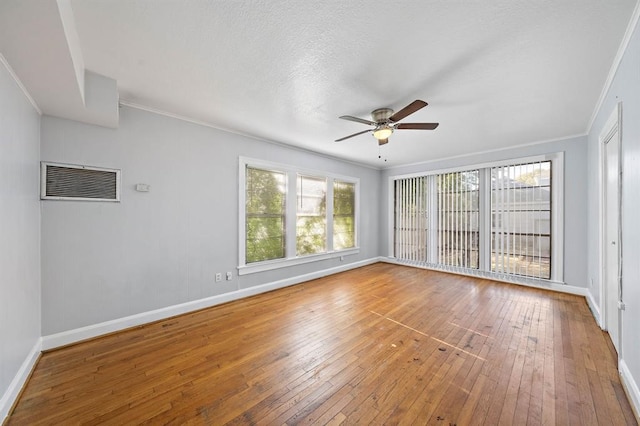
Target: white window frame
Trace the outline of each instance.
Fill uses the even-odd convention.
[[[394,237],[394,180],[414,177],[425,176],[479,169],[480,173],[480,191],[479,195],[480,211],[480,264],[477,273],[467,269],[463,270],[470,275],[478,275],[515,282],[529,283],[534,282],[547,282],[557,284],[564,284],[564,152],[559,152],[533,156],[516,158],[450,168],[433,170],[401,175],[388,176],[388,211],[387,215],[388,245],[388,257],[394,260],[394,249],[393,245]],[[522,277],[515,275],[508,277],[503,274],[492,273],[490,269],[490,259],[491,205],[490,174],[487,170],[496,167],[538,162],[551,161],[552,184],[551,239],[551,276],[549,280],[526,277]],[[431,253],[433,253],[433,247],[429,247]]]
[[[238,249],[238,275],[243,275],[261,272],[340,257],[348,255],[358,254],[360,250],[359,245],[360,201],[359,196],[360,182],[359,178],[268,161],[240,156],[239,160],[238,183],[239,204]],[[246,167],[270,170],[285,173],[286,177],[285,212],[285,258],[246,263]],[[326,251],[322,253],[297,256],[296,249],[296,223],[297,211],[296,207],[297,193],[297,175],[318,177],[327,179],[326,219],[327,245]],[[339,250],[333,250],[333,180],[351,183],[355,184],[355,247]]]

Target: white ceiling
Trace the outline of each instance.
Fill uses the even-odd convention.
[[[585,134],[636,4],[636,0],[508,0],[322,1],[270,0],[236,1],[70,0],[85,69],[117,80],[120,99],[259,138],[292,145],[378,167],[388,167]],[[435,131],[397,130],[381,150],[382,162],[376,140],[369,133],[338,143],[333,140],[368,128],[364,125],[337,119],[341,115],[353,115],[368,119],[371,110],[384,106],[397,110],[418,98],[431,104],[402,121],[409,122],[441,122]],[[42,72],[32,95],[39,104],[38,86],[46,87],[50,76]]]

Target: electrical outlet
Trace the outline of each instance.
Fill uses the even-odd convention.
[[[215,282],[220,282],[222,279],[222,273],[216,273],[215,276]]]
[[[229,271],[227,272],[226,273],[226,280],[228,281],[232,280],[232,273],[233,272]]]

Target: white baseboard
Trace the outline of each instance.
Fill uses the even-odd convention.
[[[42,350],[48,350],[67,345],[133,327],[213,306],[285,287],[375,263],[381,260],[377,257],[307,274],[297,276],[227,293],[222,294],[137,314],[46,336],[42,337]]]
[[[467,274],[460,271],[448,271],[417,264],[409,264],[402,262],[390,257],[381,257],[380,261],[388,263],[436,271],[436,272],[449,273],[500,282],[511,284],[556,291],[564,293],[573,294],[586,297],[588,292],[586,288],[568,285],[566,284],[551,282],[541,282],[540,284],[534,283],[507,281],[509,280],[502,280],[498,277],[484,276],[480,276],[472,274]]]
[[[636,420],[640,421],[640,391],[637,384],[634,379],[625,361],[620,359],[619,366],[619,371],[622,381],[622,383],[629,398],[635,415],[636,416]]]
[[[589,307],[596,321],[596,322],[600,328],[603,328],[603,325],[600,310],[598,305],[593,298],[592,292],[588,291],[587,292],[586,299]]]
[[[8,415],[13,405],[30,375],[33,368],[41,352],[42,340],[40,337],[27,356],[4,394],[0,400],[0,424],[3,424]]]

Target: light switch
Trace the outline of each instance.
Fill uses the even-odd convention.
[[[150,190],[150,185],[146,184],[143,184],[139,183],[141,184],[136,184],[135,189],[136,191],[141,192],[149,192]]]

